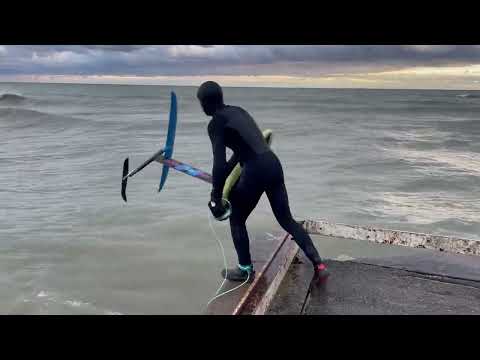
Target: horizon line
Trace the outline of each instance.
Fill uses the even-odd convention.
[[[338,90],[417,90],[424,91],[428,90],[447,91],[480,91],[480,89],[464,89],[460,88],[456,89],[426,88],[391,88],[357,87],[313,87],[315,86],[307,87],[285,86],[251,85],[239,86],[225,85],[221,85],[222,88],[248,88],[281,89],[306,89],[304,90],[313,89]],[[129,84],[123,83],[110,83],[66,82],[59,81],[57,82],[47,82],[41,81],[37,82],[29,81],[0,81],[0,84],[41,84],[51,85],[55,84],[70,85],[95,85],[118,86],[156,86],[189,87],[199,87],[199,85],[185,85],[179,84],[175,85],[161,84],[137,84],[133,83]]]

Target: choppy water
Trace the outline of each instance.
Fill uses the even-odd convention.
[[[165,139],[170,90],[176,91],[179,104],[179,119],[174,157],[206,170],[211,169],[211,149],[206,130],[207,119],[195,99],[195,87],[30,84],[0,84],[0,201],[0,313],[145,313],[176,314],[200,312],[219,283],[220,253],[208,225],[208,185],[182,174],[171,172],[163,193],[156,193],[161,169],[154,164],[129,181],[127,205],[120,198],[120,182],[123,158],[129,156],[132,169],[161,147]],[[274,129],[274,149],[284,165],[292,210],[296,218],[321,218],[337,222],[369,225],[477,239],[480,233],[480,92],[460,91],[361,90],[225,88],[225,101],[246,108],[263,128]],[[254,236],[261,237],[277,226],[264,197],[248,223]],[[225,242],[231,263],[235,260],[227,226],[216,222],[215,227]]]

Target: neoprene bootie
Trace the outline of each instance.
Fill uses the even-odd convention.
[[[238,265],[238,268],[228,269],[227,272],[224,268],[221,273],[222,277],[227,279],[227,280],[240,282],[241,281],[246,281],[248,277],[249,282],[253,281],[253,280],[255,276],[255,272],[252,265],[246,266]]]
[[[330,274],[330,273],[324,263],[320,263],[314,267],[314,276],[313,280],[316,285],[321,285],[325,284]]]

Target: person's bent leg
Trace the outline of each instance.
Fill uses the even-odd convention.
[[[289,207],[288,197],[284,182],[282,181],[277,183],[277,184],[266,190],[267,195],[275,217],[282,228],[290,234],[291,234],[294,240],[302,250],[314,266],[321,264],[322,260],[310,237],[307,232],[299,223],[294,220]]]
[[[329,276],[329,272],[319,255],[319,254],[306,230],[297,222],[293,218],[291,214],[288,201],[288,197],[284,182],[280,181],[276,185],[269,188],[266,192],[268,197],[274,214],[277,220],[284,230],[291,234],[294,240],[312,263],[314,268],[314,283],[320,285],[324,284]]]

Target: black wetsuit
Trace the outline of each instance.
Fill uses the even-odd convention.
[[[302,226],[294,220],[290,212],[282,167],[279,160],[275,154],[269,147],[256,123],[246,111],[239,107],[226,105],[216,111],[208,126],[208,133],[212,142],[213,152],[213,188],[211,197],[218,202],[221,197],[226,178],[238,161],[242,166],[242,174],[230,193],[229,199],[232,205],[232,213],[230,217],[230,226],[235,247],[240,265],[248,265],[252,263],[247,229],[245,223],[248,217],[255,207],[263,193],[266,193],[276,219],[282,228],[290,234],[314,265],[321,263],[321,259],[308,234]],[[233,152],[231,159],[226,162],[226,147],[230,148]]]
[[[213,116],[208,125],[208,133],[212,143],[214,161],[212,174],[213,186],[211,197],[212,201],[219,203],[222,196],[223,188],[227,177],[239,161],[242,167],[242,171],[239,179],[230,192],[229,200],[232,206],[232,213],[230,217],[231,232],[240,265],[252,265],[249,247],[249,239],[246,227],[246,220],[257,204],[262,194],[266,193],[272,208],[274,215],[282,228],[290,234],[309,259],[314,266],[321,263],[322,261],[310,237],[303,227],[293,219],[290,211],[287,192],[285,187],[283,170],[279,159],[269,147],[264,138],[262,133],[252,117],[240,107],[223,105],[223,94],[215,105],[202,103],[206,113]],[[226,159],[226,146],[234,152],[228,163]]]

